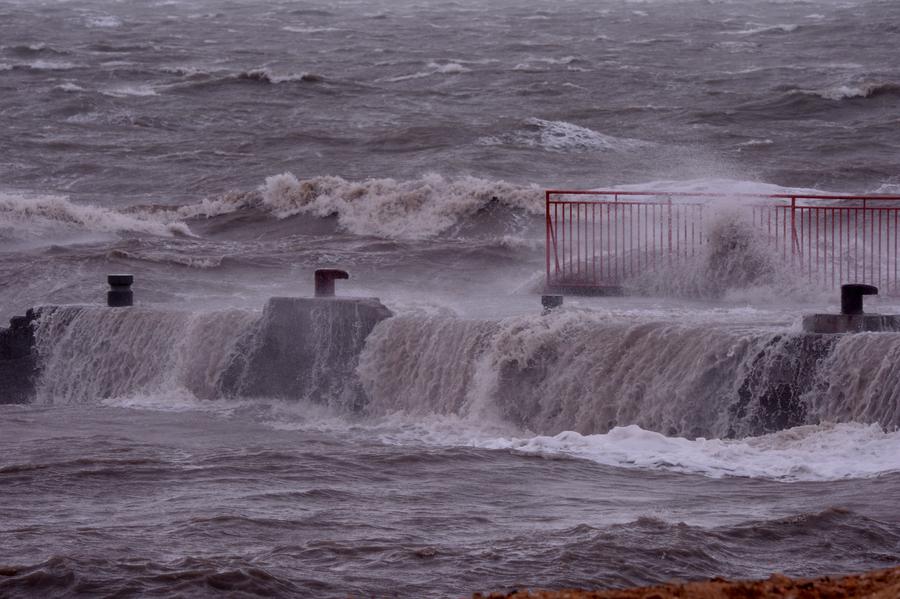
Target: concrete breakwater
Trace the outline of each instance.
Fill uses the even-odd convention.
[[[375,298],[271,298],[260,315],[225,311],[198,322],[191,314],[147,308],[112,309],[94,305],[46,306],[28,311],[26,316],[13,318],[9,328],[0,329],[0,404],[28,404],[43,394],[48,402],[64,396],[66,401],[86,399],[71,391],[76,378],[87,394],[104,397],[134,390],[141,385],[156,384],[170,371],[202,354],[225,353],[217,359],[196,360],[194,372],[185,377],[184,386],[201,398],[256,396],[291,398],[343,394],[350,405],[360,405],[363,395],[353,383],[356,363],[369,333],[377,323],[393,314]],[[198,334],[199,341],[186,344],[181,337],[190,329],[205,329]]]
[[[601,318],[588,312],[566,309],[496,320],[475,320],[444,316],[395,315],[376,299],[322,298],[271,298],[262,311],[232,310],[189,312],[148,307],[48,306],[33,310],[0,332],[0,403],[80,403],[115,397],[179,395],[185,392],[198,399],[245,398],[303,399],[353,413],[377,416],[403,411],[412,414],[452,414],[468,418],[496,417],[541,435],[573,430],[588,435],[632,424],[671,436],[716,438],[747,437],[819,422],[877,423],[891,430],[900,426],[900,383],[892,373],[900,350],[900,334],[890,332],[833,334],[737,328],[715,324]]]

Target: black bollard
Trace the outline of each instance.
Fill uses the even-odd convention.
[[[878,295],[878,288],[874,286],[865,284],[845,284],[841,286],[841,313],[847,315],[854,315],[863,314],[863,295]]]
[[[133,293],[131,289],[133,282],[133,275],[129,274],[114,274],[108,276],[108,283],[111,288],[107,294],[107,303],[109,307],[127,307],[133,305]]]
[[[349,272],[339,269],[317,269],[315,272],[315,297],[335,297],[335,285],[334,281],[337,279],[349,279]]]
[[[560,295],[541,295],[541,303],[544,309],[543,313],[548,314],[552,310],[561,307],[563,304],[564,296]]]

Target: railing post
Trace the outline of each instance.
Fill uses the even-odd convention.
[[[672,221],[672,202],[671,197],[667,198],[668,241],[668,260],[670,267],[672,264]]]
[[[796,201],[797,201],[796,197],[791,197],[791,224],[792,246],[792,259],[791,264],[794,265],[796,260],[796,256],[799,250],[799,239],[796,227],[796,208],[797,210]]]
[[[550,261],[551,226],[550,205],[550,192],[548,189],[545,193],[546,237],[545,241],[546,259],[546,269],[545,286],[549,286],[551,282]]]

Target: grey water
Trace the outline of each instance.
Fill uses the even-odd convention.
[[[621,586],[717,576],[829,575],[895,565],[900,559],[900,432],[900,391],[895,370],[900,333],[865,334],[840,340],[800,401],[805,411],[783,428],[769,426],[743,384],[764,357],[776,372],[804,312],[833,308],[835,298],[775,280],[736,285],[673,272],[650,285],[650,297],[567,300],[566,309],[542,319],[535,291],[543,280],[543,189],[632,186],[678,190],[769,193],[792,189],[863,193],[898,193],[900,153],[900,5],[877,0],[454,2],[59,1],[0,1],[0,313],[5,320],[37,305],[102,303],[107,272],[134,272],[139,305],[128,316],[86,309],[65,328],[41,322],[36,333],[45,368],[33,404],[0,406],[0,597],[210,595],[460,597],[493,589]],[[378,325],[365,344],[356,373],[370,403],[351,408],[334,397],[226,397],[218,385],[229,357],[270,296],[310,295],[315,267],[345,266],[353,278],[338,283],[341,295],[378,296],[396,315]],[[882,298],[873,305],[896,312],[896,299]]]

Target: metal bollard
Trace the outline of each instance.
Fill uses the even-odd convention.
[[[317,269],[315,272],[315,297],[335,297],[335,285],[334,281],[337,279],[349,279],[349,272],[339,269]]]
[[[847,315],[852,315],[863,314],[863,295],[878,295],[878,288],[874,286],[865,284],[845,284],[841,286],[841,313]]]
[[[107,303],[109,307],[127,307],[133,305],[133,293],[131,289],[134,278],[132,274],[113,274],[108,276],[108,283],[111,288],[107,294]]]

